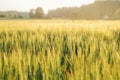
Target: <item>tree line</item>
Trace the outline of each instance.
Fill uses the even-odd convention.
[[[2,12],[1,10],[0,14],[0,18],[23,18],[38,19],[51,19],[55,18],[62,19],[79,19],[83,20],[81,19],[85,20],[84,19],[88,20],[93,19],[120,19],[120,0],[104,0],[106,1],[95,0],[95,2],[87,5],[83,5],[79,7],[66,7],[58,8],[54,10],[49,10],[47,14],[45,14],[43,9],[41,8],[43,7],[39,7],[35,9],[31,9],[30,11],[26,13],[22,13],[15,11],[10,11]]]
[[[110,0],[112,1],[95,1],[94,3],[86,5],[82,5],[81,7],[68,7],[58,8],[55,10],[49,10],[47,16],[47,17],[52,18],[56,18],[71,19],[88,19],[86,20],[93,19],[120,19],[120,1],[114,1]]]
[[[93,19],[120,19],[120,0],[106,0],[102,1],[98,0],[95,0],[95,2],[91,4],[85,5],[80,6],[82,7],[66,7],[58,8],[54,10],[49,10],[47,14],[44,14],[44,12],[42,8],[40,7],[35,10],[33,9],[31,9],[29,13],[31,19],[32,18],[46,18],[50,19],[54,18],[65,19],[88,19],[86,20]]]
[[[0,11],[0,18],[23,18],[21,14],[19,12],[15,11]]]

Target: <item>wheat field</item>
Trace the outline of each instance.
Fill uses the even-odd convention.
[[[0,23],[0,80],[120,80],[120,68],[119,70],[120,64],[120,21],[93,21],[61,20],[8,20],[1,20]]]

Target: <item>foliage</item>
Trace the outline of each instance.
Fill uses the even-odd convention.
[[[35,18],[34,17],[35,12],[34,9],[31,9],[29,13],[29,17],[31,18]]]
[[[82,19],[86,20],[84,19],[91,20],[102,19],[105,17],[103,16],[108,16],[110,20],[112,16],[113,18],[113,15],[118,8],[120,8],[120,1],[108,1],[110,0],[106,1],[102,1],[98,0],[100,1],[94,1],[96,2],[87,5],[83,5],[79,7],[68,7],[58,8],[54,10],[49,10],[47,16],[50,18],[55,18],[70,19],[78,19],[82,20]],[[117,17],[119,17],[118,15]]]
[[[7,11],[3,12],[0,12],[0,18],[23,18],[21,14],[18,13],[20,12],[14,11]]]
[[[118,8],[114,13],[112,17],[112,19],[120,19],[120,8]]]
[[[29,14],[30,18],[36,18],[41,19],[39,18],[44,18],[44,12],[42,8],[40,7],[39,6],[36,10],[32,9],[30,10]]]

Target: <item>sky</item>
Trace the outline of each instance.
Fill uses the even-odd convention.
[[[42,7],[45,13],[47,13],[47,11],[51,9],[55,9],[61,7],[71,7],[80,6],[84,4],[88,4],[94,2],[94,0],[0,0],[0,11],[12,10],[23,11],[23,12],[26,11],[28,12],[30,9],[36,9],[38,7]]]

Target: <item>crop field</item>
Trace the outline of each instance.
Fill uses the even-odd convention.
[[[93,21],[61,20],[7,20],[1,20],[0,23],[0,80],[120,80],[120,21]]]

